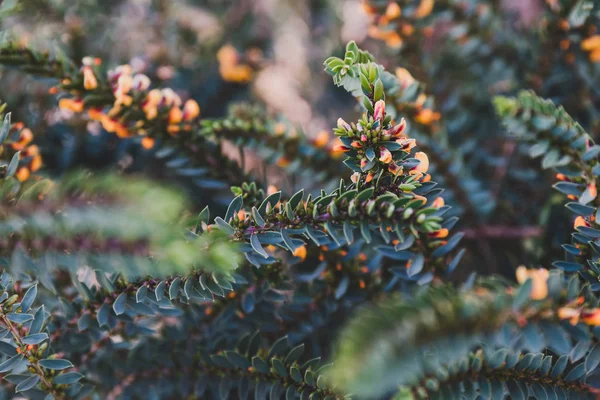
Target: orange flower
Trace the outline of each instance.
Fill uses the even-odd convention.
[[[12,148],[17,151],[21,150],[30,143],[33,139],[33,134],[30,129],[26,128],[25,128],[23,129],[22,129],[19,135],[19,140],[11,144]]]
[[[289,166],[291,162],[290,161],[287,157],[283,156],[277,160],[277,165],[280,167],[285,167]]]
[[[101,109],[97,108],[90,108],[88,111],[88,116],[91,120],[100,121],[104,118],[104,115]]]
[[[183,117],[183,114],[180,108],[176,106],[172,108],[171,109],[168,116],[169,124],[176,124],[180,123]]]
[[[143,148],[148,149],[150,149],[154,147],[155,143],[155,139],[150,137],[144,137],[141,143]]]
[[[326,147],[329,142],[329,133],[326,131],[321,131],[313,141],[313,145],[318,148],[322,148]]]
[[[366,184],[367,183],[371,182],[374,177],[374,173],[373,172],[369,172],[366,177],[365,180]]]
[[[596,198],[597,196],[597,189],[595,184],[589,184],[587,187],[588,190],[590,194],[593,198]]]
[[[21,182],[25,181],[26,180],[30,177],[30,172],[28,168],[26,167],[19,167],[15,175],[17,179]]]
[[[574,224],[574,229],[576,229],[581,226],[589,226],[587,222],[584,217],[580,216],[579,216],[575,219]]]
[[[269,185],[267,188],[267,195],[271,195],[279,191],[277,187],[274,185]]]
[[[401,16],[401,9],[397,2],[392,2],[387,6],[385,15],[389,20],[394,19],[400,16]]]
[[[595,308],[591,310],[586,310],[582,311],[580,317],[581,317],[581,321],[588,325],[599,326],[600,326],[600,308]]]
[[[440,116],[440,114],[430,109],[421,109],[415,117],[415,121],[424,125],[428,125],[435,121],[439,120]]]
[[[445,202],[443,198],[442,197],[438,197],[433,201],[432,206],[432,207],[436,208],[440,208],[444,206],[445,204]]]
[[[411,172],[415,171],[423,174],[427,172],[429,167],[429,160],[427,155],[423,152],[418,152],[415,154],[415,158],[419,160],[420,162]]]
[[[403,150],[410,152],[415,146],[416,148],[416,140],[411,138],[407,138],[403,139],[399,139],[395,142],[401,145]]]
[[[557,313],[558,317],[562,320],[568,319],[571,321],[569,321],[572,325],[576,325],[579,321],[580,315],[580,310],[572,308],[566,307],[562,307],[560,308],[559,308]]]
[[[379,160],[384,163],[387,164],[391,163],[393,159],[393,157],[391,153],[387,148],[383,147],[382,147],[380,151],[380,155]]]
[[[42,165],[42,157],[39,155],[34,155],[29,166],[29,167],[32,173],[40,169]]]
[[[84,66],[83,69],[83,80],[84,88],[87,90],[92,90],[96,88],[97,88],[98,84],[97,80],[91,67],[89,66]]]
[[[435,232],[429,234],[430,237],[435,238],[446,238],[449,234],[449,230],[445,228],[443,228]]]
[[[195,100],[191,99],[188,99],[184,105],[183,114],[183,119],[186,121],[190,121],[196,118],[200,115],[200,108],[198,104]]]
[[[546,298],[548,294],[548,289],[547,280],[549,276],[548,270],[542,268],[540,269],[528,269],[524,266],[519,266],[516,271],[517,280],[520,284],[524,284],[527,280],[531,279],[532,283],[531,298],[534,300],[542,300]]]
[[[418,7],[414,14],[414,17],[418,18],[422,18],[426,17],[431,14],[432,11],[434,6],[434,0],[421,0],[421,2]]]
[[[79,99],[64,98],[59,100],[59,108],[66,110],[68,110],[74,112],[82,112],[84,108],[83,100]]]
[[[406,122],[404,118],[402,118],[399,124],[396,125],[390,129],[387,133],[393,138],[399,138],[402,134],[404,131],[406,127]]]
[[[590,37],[583,40],[582,39],[581,46],[582,50],[587,51],[593,51],[597,49],[600,49],[600,35],[595,35]]]
[[[403,168],[399,166],[394,162],[393,162],[389,164],[388,168],[388,172],[389,172],[395,176],[398,176],[402,174],[403,170]]]
[[[397,33],[397,32],[393,31],[386,35],[386,40],[385,38],[386,45],[392,48],[398,48],[402,47],[403,41],[402,37]]]
[[[307,251],[306,246],[302,245],[298,247],[293,251],[293,256],[300,258],[303,262],[305,260],[307,255]]]

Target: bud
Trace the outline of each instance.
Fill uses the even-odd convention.
[[[338,128],[342,128],[347,131],[350,131],[351,129],[350,125],[341,118],[340,117],[337,121],[337,126]]]
[[[385,115],[385,103],[383,100],[379,100],[375,103],[374,108],[374,119],[377,120],[381,121],[384,119]]]

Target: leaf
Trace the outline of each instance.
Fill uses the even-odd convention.
[[[258,211],[256,207],[252,207],[252,215],[254,220],[258,226],[262,227],[265,225],[265,221],[264,220]]]
[[[37,285],[33,285],[35,286],[30,287],[25,294],[21,302],[21,312],[26,313],[31,307],[36,298],[37,294]]]
[[[250,237],[250,243],[254,251],[260,255],[264,258],[268,258],[269,256],[262,246],[257,236],[257,234],[252,234]]]
[[[5,355],[11,357],[15,356],[17,353],[16,349],[13,345],[9,343],[4,341],[0,341],[0,353]]]
[[[12,322],[14,322],[18,324],[21,324],[32,320],[33,319],[33,315],[29,314],[9,313],[8,315],[7,313],[7,318]]]
[[[585,363],[585,370],[589,373],[595,370],[596,368],[600,363],[600,344],[596,344],[592,349],[586,358]]]
[[[261,204],[258,210],[261,214],[261,215],[265,215],[266,213],[267,207],[267,203],[272,208],[280,201],[281,197],[281,191],[272,194],[265,199]]]
[[[67,369],[73,367],[73,365],[70,361],[63,359],[43,359],[39,361],[40,366],[47,369],[54,370],[62,370]]]
[[[22,340],[24,344],[33,345],[37,345],[41,343],[45,340],[48,339],[48,335],[45,333],[38,333],[30,335],[29,335],[22,338]]]
[[[232,200],[227,209],[224,220],[228,222],[239,212],[243,205],[243,200],[242,195],[239,195]]]
[[[18,152],[14,154],[6,170],[6,177],[10,177],[14,175],[17,169],[19,161],[20,154],[20,150]]]
[[[113,304],[113,310],[117,316],[118,316],[124,313],[127,300],[127,293],[123,292],[117,298]]]
[[[11,370],[17,366],[23,361],[24,357],[22,354],[18,354],[3,362],[0,366],[0,373],[5,373]]]
[[[11,127],[11,114],[10,112],[5,115],[5,116],[2,124],[0,128],[0,146],[5,141],[8,136],[10,125]]]
[[[83,378],[85,377],[80,373],[76,372],[70,372],[68,373],[60,374],[53,379],[53,383],[56,384],[62,384],[69,385],[77,382]]]
[[[226,234],[229,235],[235,233],[235,229],[221,218],[216,216],[215,221],[215,222],[220,230]]]
[[[15,391],[17,393],[26,391],[31,389],[37,385],[37,384],[40,380],[40,376],[38,375],[33,375],[23,381],[16,386]]]
[[[298,360],[302,355],[304,351],[304,344],[300,344],[292,349],[287,355],[284,361],[284,364],[288,365]]]

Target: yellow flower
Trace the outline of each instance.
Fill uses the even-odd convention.
[[[549,276],[548,270],[544,269],[528,269],[524,266],[519,266],[516,271],[516,277],[519,284],[524,284],[527,280],[531,279],[532,283],[531,298],[534,300],[542,300],[546,298],[548,294],[548,289],[547,280]]]

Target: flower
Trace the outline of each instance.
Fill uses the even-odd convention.
[[[375,120],[379,120],[382,121],[385,117],[385,103],[383,100],[379,100],[375,103],[374,108],[374,114],[373,116]]]
[[[420,162],[414,169],[413,171],[424,174],[428,171],[429,165],[429,160],[427,155],[423,152],[418,152],[415,154],[415,158],[419,160]]]
[[[344,130],[349,131],[351,130],[351,126],[341,118],[338,118],[337,123],[337,127]]]
[[[410,86],[416,81],[415,79],[407,69],[398,67],[396,70],[396,77],[398,78],[400,85],[402,89],[405,89]]]
[[[85,65],[84,67],[83,65],[83,80],[84,88],[87,90],[92,90],[97,88],[98,84],[97,80],[94,74],[92,67],[90,66]]]
[[[313,141],[313,145],[318,148],[322,148],[326,147],[329,142],[329,133],[326,131],[321,131]]]
[[[13,149],[18,151],[24,149],[33,139],[33,134],[30,129],[26,128],[23,128],[20,133],[18,141],[12,143],[11,145]]]
[[[67,110],[78,113],[78,112],[82,112],[84,108],[83,100],[79,99],[64,98],[59,100],[59,108],[65,110]]]
[[[562,307],[558,309],[557,313],[558,317],[562,320],[568,319],[571,321],[569,321],[572,325],[576,325],[579,321],[580,315],[580,310],[568,307]]]
[[[442,197],[438,197],[433,201],[432,206],[432,207],[436,208],[440,208],[444,206],[445,204],[445,202],[443,198]]]
[[[415,121],[424,125],[428,125],[435,121],[436,121],[440,119],[440,114],[430,109],[423,109],[419,111],[415,117]]]
[[[392,137],[395,138],[399,138],[402,134],[404,131],[406,127],[406,122],[404,118],[402,118],[399,124],[396,125],[386,132]]]
[[[421,0],[421,2],[415,12],[414,15],[415,18],[422,18],[426,17],[431,14],[432,11],[434,6],[434,0]]]
[[[351,181],[356,184],[359,180],[361,175],[359,172],[354,172],[351,176]]]
[[[449,232],[449,230],[445,228],[443,228],[435,232],[430,233],[429,236],[433,238],[445,238],[448,236]]]
[[[589,226],[587,222],[584,217],[580,216],[579,216],[575,219],[574,224],[574,229],[576,229],[581,226]]]
[[[388,3],[385,14],[387,18],[391,20],[392,19],[398,18],[402,14],[401,9],[397,2],[393,2],[389,4]]]
[[[416,148],[416,140],[411,138],[402,138],[404,139],[399,139],[395,142],[401,145],[403,150],[410,152],[415,146]]]
[[[382,147],[380,151],[380,155],[379,160],[384,163],[387,164],[391,163],[393,159],[393,157],[391,153],[387,148],[383,147]]]
[[[303,262],[306,258],[307,254],[307,250],[305,245],[302,245],[298,247],[293,251],[293,256],[296,257],[300,258]]]
[[[403,170],[403,168],[399,166],[394,162],[393,162],[388,165],[388,172],[389,172],[395,176],[398,176],[402,174]]]
[[[589,52],[589,57],[592,62],[600,62],[600,35],[595,35],[585,39],[581,42],[581,46],[582,50]]]
[[[523,284],[530,279],[532,282],[532,287],[530,297],[534,300],[542,300],[546,298],[548,294],[548,289],[547,280],[549,276],[549,271],[543,268],[539,269],[528,269],[524,266],[519,266],[516,271],[517,280],[519,284]]]
[[[153,148],[155,143],[155,139],[153,138],[148,137],[144,137],[141,142],[143,148],[145,149],[149,149]]]
[[[600,326],[600,308],[595,308],[591,310],[583,310],[580,315],[580,320],[586,324],[596,326]]]

